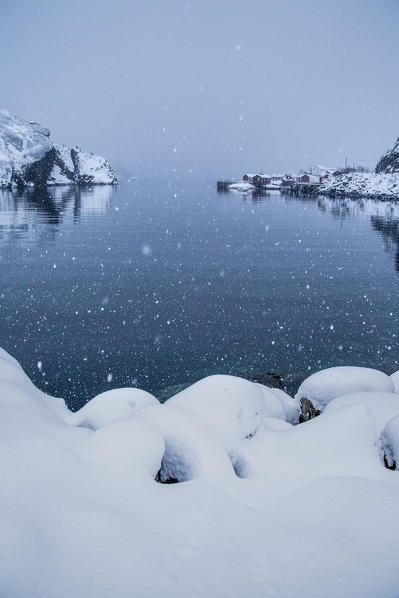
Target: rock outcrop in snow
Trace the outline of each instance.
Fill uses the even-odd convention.
[[[388,174],[395,173],[399,173],[399,136],[394,146],[394,147],[381,157],[376,167],[376,173],[384,173]]]
[[[37,186],[75,184],[81,185],[90,184],[117,184],[117,179],[109,163],[102,157],[83,152],[79,149],[55,144],[49,139],[50,131],[36,122],[32,121],[26,122],[13,115],[6,110],[0,109],[0,188],[23,187],[27,185]]]

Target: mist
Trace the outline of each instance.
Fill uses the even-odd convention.
[[[371,168],[399,134],[399,114],[397,109],[399,64],[398,28],[399,4],[396,0],[353,0],[349,2],[232,0],[189,2],[180,0],[144,2],[62,2],[44,1],[1,2],[2,35],[0,40],[2,80],[0,105],[24,119],[37,120],[50,128],[52,139],[106,156],[119,171],[136,176],[239,176],[246,171],[285,172],[320,164],[336,167],[348,160]]]

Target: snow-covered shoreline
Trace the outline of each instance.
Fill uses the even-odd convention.
[[[331,196],[348,197],[357,198],[364,197],[382,200],[399,200],[399,173],[378,173],[363,173],[355,172],[331,177],[327,179],[321,184],[317,190],[319,194]]]
[[[391,376],[365,368],[332,368],[310,376],[299,388],[295,400],[282,391],[230,376],[209,376],[177,394],[162,405],[149,393],[133,388],[111,390],[95,397],[76,413],[69,412],[63,400],[50,397],[37,389],[12,357],[0,349],[0,596],[16,596],[82,598],[147,596],[206,597],[236,596],[297,598],[346,596],[367,598],[394,596],[399,583],[399,520],[396,513],[399,500],[399,473],[389,470],[399,458],[399,372]],[[311,399],[322,415],[298,425],[300,399]]]
[[[385,153],[378,162],[375,169],[375,173],[351,172],[335,176],[333,175],[326,178],[319,187],[318,193],[331,196],[359,198],[363,197],[381,200],[399,200],[399,137],[395,143],[393,148]]]

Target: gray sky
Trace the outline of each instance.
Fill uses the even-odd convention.
[[[346,157],[372,167],[399,134],[399,0],[218,0],[65,1],[51,0],[2,0],[0,4],[1,31],[0,46],[1,74],[0,105],[23,118],[40,121],[52,130],[52,139],[103,155],[135,175],[166,174],[176,169],[181,176],[189,172],[219,176],[238,175],[245,171],[287,171],[318,163],[335,166],[344,163]]]

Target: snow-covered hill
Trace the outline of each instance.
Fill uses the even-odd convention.
[[[20,186],[33,185],[38,186],[72,184],[117,184],[117,179],[109,163],[102,157],[86,153],[77,148],[72,148],[55,144],[49,139],[50,131],[36,122],[32,121],[26,122],[13,115],[6,110],[0,109],[0,188],[9,188],[15,185]]]
[[[380,173],[378,174],[372,173],[350,173],[337,176],[332,176],[323,182],[318,191],[321,194],[330,195],[360,197],[374,197],[380,199],[392,199],[399,198],[399,172],[391,174]]]
[[[393,148],[386,153],[379,161],[376,166],[375,173],[371,173],[353,172],[334,176],[330,174],[329,178],[325,180],[318,190],[319,194],[334,196],[363,197],[370,197],[378,199],[399,199],[399,137]]]

